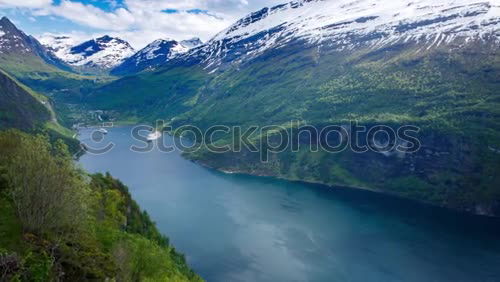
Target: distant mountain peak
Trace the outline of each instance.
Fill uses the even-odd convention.
[[[160,38],[153,41],[152,43],[157,42],[172,42],[177,40],[167,37],[164,38]]]
[[[2,17],[0,21],[0,32],[3,32],[2,36],[8,35],[11,39],[15,39],[17,37],[22,37],[27,36],[25,33],[20,30],[6,17]]]
[[[50,58],[48,53],[40,44],[34,37],[27,35],[22,31],[17,28],[7,17],[2,17],[0,20],[0,54],[3,53],[29,55],[29,54],[42,57],[43,59],[52,63],[54,58]]]
[[[119,64],[124,60],[134,54],[134,50],[128,42],[119,38],[106,35],[77,44],[76,41],[69,36],[57,36],[47,35],[40,40],[47,46],[60,58],[69,64],[76,67],[82,67],[88,69],[96,69],[103,70],[110,69]]]
[[[180,54],[184,54],[190,50],[203,44],[201,40],[196,37],[186,40],[180,41],[170,38],[162,38],[155,40],[139,51],[135,52],[128,42],[119,38],[106,35],[83,42],[79,42],[70,36],[62,35],[45,34],[39,38],[43,45],[55,54],[56,56],[70,65],[86,71],[101,70],[111,70],[117,73],[121,70],[128,69],[136,72],[148,69],[154,68],[165,63],[172,58]]]
[[[202,44],[201,40],[198,38],[193,38],[188,40],[184,40],[180,42],[170,38],[165,38],[163,39],[158,39],[154,41],[123,62],[122,64],[113,69],[112,73],[117,74],[126,74],[139,72],[148,69],[153,69],[164,64],[173,58],[179,55],[188,52],[189,50]]]
[[[0,24],[4,25],[8,25],[6,24],[13,26],[15,25],[5,16],[3,16],[0,20]]]
[[[108,36],[110,35],[105,35],[96,39],[98,41],[106,41],[108,42],[114,39],[115,38]]]
[[[185,40],[182,40],[180,43],[184,46],[189,48],[190,49],[197,47],[203,44],[203,43],[200,38],[196,37],[193,38]]]
[[[21,31],[6,17],[2,17],[0,20],[0,31],[2,31],[5,33],[22,33],[22,31]]]

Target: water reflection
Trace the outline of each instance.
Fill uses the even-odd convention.
[[[257,177],[224,174],[198,166],[182,158],[178,152],[167,154],[156,151],[146,154],[133,153],[128,149],[132,142],[126,128],[113,128],[107,136],[118,146],[111,152],[102,156],[84,155],[79,162],[89,171],[98,172],[109,171],[128,185],[135,199],[149,212],[160,228],[180,251],[185,253],[190,264],[208,281],[438,281],[500,281],[500,242],[496,239],[500,234],[499,220],[465,215],[364,191],[328,188]],[[165,136],[167,143],[172,143],[172,137]]]

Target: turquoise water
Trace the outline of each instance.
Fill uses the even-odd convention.
[[[160,230],[169,236],[174,246],[185,254],[190,265],[207,281],[388,281],[500,281],[500,220],[466,215],[364,191],[317,186],[249,176],[223,174],[197,165],[182,158],[178,152],[165,154],[156,150],[149,153],[133,153],[129,148],[134,142],[130,136],[130,128],[112,128],[101,145],[111,140],[117,145],[111,152],[99,156],[87,154],[80,158],[80,164],[90,172],[109,172],[129,186],[133,196],[157,223]],[[83,130],[81,140],[88,142],[89,130]],[[165,135],[165,143],[172,144],[173,138]]]

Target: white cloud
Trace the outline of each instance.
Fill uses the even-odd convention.
[[[113,12],[105,12],[98,8],[91,5],[85,5],[81,3],[64,0],[58,6],[52,5],[39,10],[34,11],[34,15],[53,15],[63,17],[74,22],[90,27],[98,29],[111,30],[127,30],[135,21],[134,17],[130,12],[123,8],[119,8]]]
[[[70,45],[74,46],[84,42],[90,39],[91,38],[96,38],[102,36],[101,34],[89,34],[82,32],[76,31],[72,31],[74,32],[66,33],[60,33],[46,32],[37,36],[37,39],[43,44],[48,44],[52,43],[54,37],[60,37],[64,36],[70,38],[66,40]]]
[[[50,4],[51,0],[0,0],[0,4],[8,2],[15,6],[22,6],[17,2],[23,2],[24,7],[33,8],[32,13],[37,16],[59,16],[84,26],[103,31],[98,34],[107,34],[120,37],[128,41],[136,48],[141,48],[155,39],[167,37],[178,39],[184,39],[196,36],[206,40],[230,25],[238,19],[249,13],[264,7],[281,3],[288,0],[256,0],[252,1],[242,0],[126,0],[119,6],[115,0],[106,0],[115,7],[119,7],[109,13],[89,4],[84,4],[74,1],[64,0],[58,5]],[[208,11],[208,13],[188,13],[187,11],[194,9]],[[164,13],[165,9],[172,9],[179,10],[179,13]]]
[[[222,21],[206,15],[195,15],[186,13],[172,14],[159,13],[152,16],[148,16],[147,19],[134,22],[135,28],[128,30],[105,30],[87,35],[87,38],[95,38],[106,34],[112,36],[121,38],[129,42],[135,49],[140,49],[155,40],[161,38],[171,38],[179,40],[189,39],[193,37],[200,37],[205,41],[209,39],[212,34],[225,28],[230,22]],[[80,39],[83,36],[79,35]]]
[[[9,7],[30,8],[38,8],[43,7],[50,6],[52,2],[52,0],[21,0],[23,1],[15,0],[0,0],[0,7]]]

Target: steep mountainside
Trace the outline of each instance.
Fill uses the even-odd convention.
[[[0,130],[14,128],[31,133],[43,133],[49,136],[50,140],[54,141],[58,139],[64,140],[74,154],[80,149],[79,142],[72,138],[73,133],[69,130],[61,126],[53,109],[53,101],[46,97],[36,92],[19,82],[4,71],[0,69]]]
[[[498,97],[500,70],[500,17],[498,0],[473,3],[462,0],[450,0],[438,3],[429,0],[409,1],[399,0],[382,4],[373,0],[343,1],[310,1],[294,2],[261,10],[242,19],[203,45],[170,60],[156,71],[118,80],[92,93],[86,101],[101,109],[110,109],[152,121],[156,118],[167,118],[175,128],[187,123],[207,128],[215,124],[238,125],[282,125],[289,128],[291,119],[322,128],[329,124],[345,125],[353,121],[368,127],[379,124],[397,128],[403,125],[413,125],[422,128],[418,134],[422,147],[416,154],[372,153],[359,154],[348,151],[337,154],[309,152],[306,148],[311,144],[301,143],[300,153],[286,152],[271,154],[269,163],[259,162],[259,154],[248,152],[217,154],[201,151],[189,155],[195,160],[218,169],[320,183],[376,190],[481,214],[500,214],[500,101]],[[258,135],[252,138],[256,144],[263,143]],[[222,137],[219,142],[228,142]]]
[[[39,125],[43,125],[50,120],[51,116],[49,110],[42,104],[48,102],[46,99],[42,101],[43,97],[39,94],[38,96],[28,89],[17,82],[7,74],[0,69],[0,129],[11,128],[17,128],[25,130],[33,129]]]
[[[0,20],[0,67],[21,82],[33,89],[41,93],[52,96],[56,99],[63,97],[67,97],[72,100],[79,100],[80,95],[87,93],[91,89],[111,79],[108,77],[100,77],[79,75],[72,72],[71,67],[53,55],[53,50],[50,50],[41,44],[33,37],[27,35],[19,29],[5,17]]]
[[[166,237],[160,233],[155,224],[132,198],[127,187],[119,181],[106,174],[89,175],[76,165],[72,156],[60,142],[50,142],[43,136],[31,135],[14,130],[0,131],[0,165],[2,172],[0,176],[0,239],[1,281],[109,281],[203,281],[188,266],[183,255],[177,252]]]
[[[421,45],[422,51],[443,46],[450,48],[459,48],[478,41],[491,43],[493,48],[499,44],[500,6],[497,0],[472,3],[466,0],[450,0],[438,2],[427,0],[411,1],[397,0],[390,3],[371,0],[351,1],[305,0],[262,9],[242,19],[217,35],[202,48],[192,52],[187,56],[200,60],[213,70],[224,64],[235,64],[255,58],[268,50],[281,48],[299,41],[309,46],[315,46],[319,49],[354,51],[360,48],[369,48],[373,50],[410,42]]]
[[[4,17],[0,19],[0,59],[8,58],[12,56],[35,57],[40,59],[45,63],[55,66],[59,68],[69,70],[68,66],[62,61],[56,57],[38,42],[34,37],[26,35],[25,33],[17,29],[8,18]]]
[[[160,39],[153,42],[126,60],[111,71],[112,74],[121,75],[132,74],[140,72],[144,70],[154,70],[159,66],[164,65],[168,61],[178,55],[187,52],[191,49],[196,47],[202,44],[199,38],[192,39],[179,42],[172,39]]]

